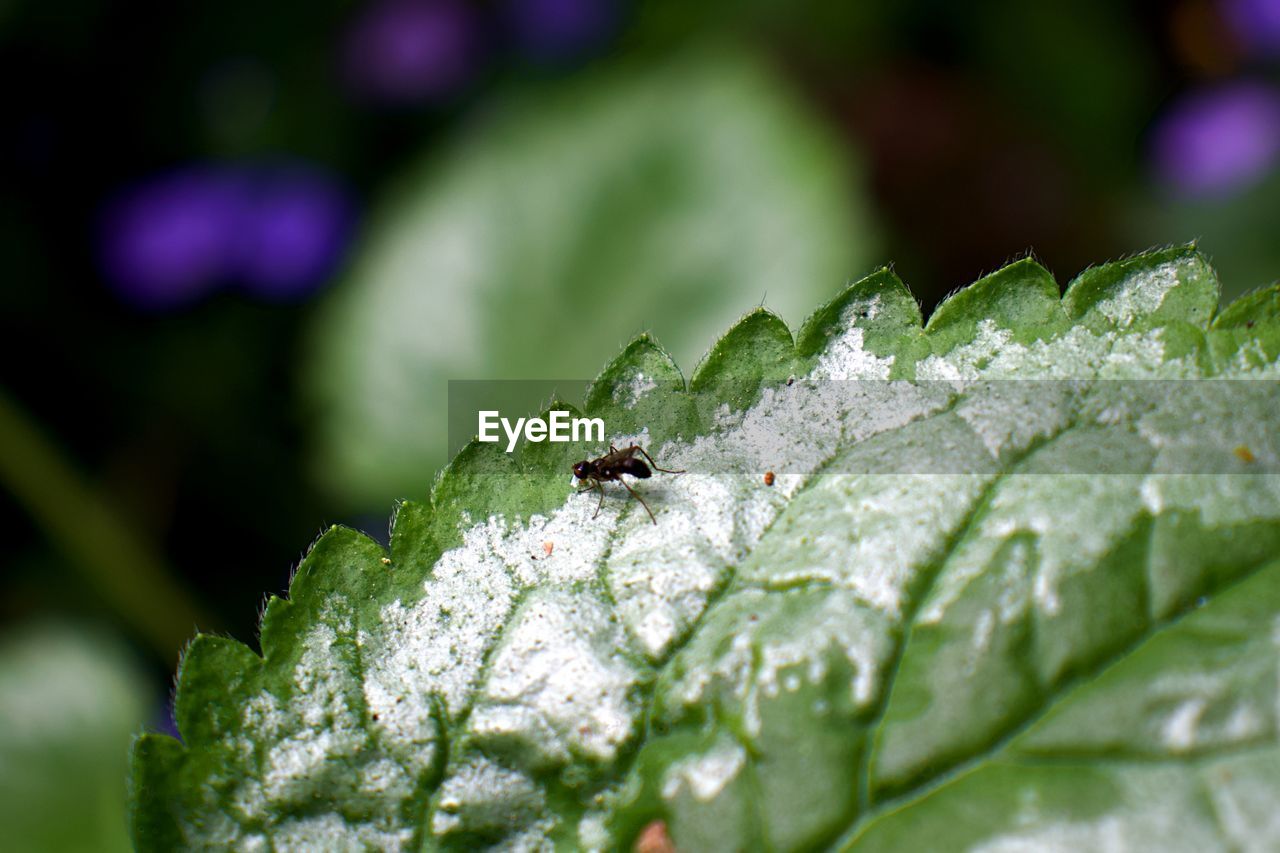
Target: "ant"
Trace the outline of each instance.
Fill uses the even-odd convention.
[[[609,453],[594,460],[583,460],[573,465],[573,475],[580,480],[591,480],[592,486],[578,491],[583,492],[595,489],[600,490],[600,500],[593,518],[597,517],[603,505],[605,494],[602,483],[608,481],[620,482],[628,492],[641,503],[656,526],[656,518],[647,504],[622,478],[623,473],[641,479],[652,477],[651,465],[654,470],[666,473],[680,474],[686,471],[661,468],[645,450],[634,444],[620,450],[611,444]],[[637,452],[643,455],[649,464],[635,456]]]

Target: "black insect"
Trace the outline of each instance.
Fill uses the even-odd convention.
[[[651,469],[666,473],[680,474],[686,471],[661,468],[643,448],[634,444],[620,450],[611,444],[609,453],[594,460],[583,460],[573,466],[573,475],[581,481],[591,481],[592,486],[578,490],[583,492],[595,489],[600,491],[600,500],[593,518],[599,515],[605,495],[602,482],[613,481],[621,483],[644,507],[655,525],[656,519],[647,504],[621,477],[625,474],[640,479],[652,477]],[[641,454],[648,463],[637,457],[637,453]]]

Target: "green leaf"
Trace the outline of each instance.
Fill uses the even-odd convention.
[[[130,851],[125,787],[130,741],[146,718],[150,690],[129,653],[116,640],[66,625],[42,624],[10,631],[0,641],[0,826],[4,826],[4,848],[27,851]]]
[[[1212,319],[1217,283],[1196,251],[1178,247],[1087,270],[1059,298],[1052,277],[1029,260],[1015,263],[951,297],[923,328],[916,302],[890,271],[875,272],[817,311],[794,336],[768,312],[751,312],[710,350],[687,389],[670,355],[641,336],[604,370],[587,397],[586,414],[604,417],[612,443],[639,441],[665,465],[688,471],[639,483],[658,524],[619,489],[604,500],[573,494],[567,465],[583,448],[531,444],[515,455],[474,442],[439,477],[431,501],[399,506],[388,555],[367,537],[338,527],[322,536],[299,567],[287,600],[272,599],[262,624],[262,659],[230,639],[198,637],[181,665],[176,707],[186,744],[145,736],[135,748],[134,838],[142,849],[202,846],[625,848],[659,821],[678,849],[951,849],[973,847],[1268,849],[1280,843],[1271,805],[1279,791],[1276,613],[1280,612],[1280,459],[1276,291],[1252,296]]]
[[[426,495],[431,473],[444,463],[446,382],[450,379],[542,377],[563,380],[589,376],[601,356],[644,329],[655,333],[685,366],[748,305],[760,303],[794,322],[830,293],[830,285],[864,269],[876,242],[865,209],[850,201],[858,184],[844,149],[768,69],[735,50],[701,50],[659,65],[622,65],[583,84],[511,95],[478,119],[438,157],[394,182],[395,191],[368,229],[347,281],[337,288],[317,318],[307,380],[318,412],[317,472],[336,495],[367,508],[384,506],[393,497]]]

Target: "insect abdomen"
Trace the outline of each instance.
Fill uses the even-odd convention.
[[[636,478],[642,479],[651,477],[652,473],[647,464],[642,460],[635,458],[630,458],[623,461],[617,465],[617,470],[619,474],[628,474]]]

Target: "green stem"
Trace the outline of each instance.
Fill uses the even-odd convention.
[[[166,660],[172,661],[197,624],[207,624],[187,594],[169,575],[162,560],[142,541],[136,537],[107,501],[82,480],[54,446],[0,389],[0,479],[56,547],[63,551],[70,563],[135,630]]]

